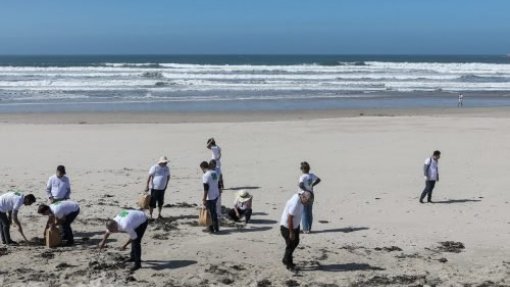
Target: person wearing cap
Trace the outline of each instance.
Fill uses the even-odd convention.
[[[310,166],[308,162],[305,161],[300,163],[300,170],[302,171],[302,175],[300,176],[298,185],[301,191],[307,191],[311,193],[312,197],[309,203],[304,207],[301,225],[303,233],[307,234],[311,232],[311,230],[313,219],[313,215],[312,211],[313,205],[313,201],[315,196],[314,191],[314,187],[321,182],[321,179],[314,174],[310,172]]]
[[[18,213],[20,208],[24,205],[32,205],[36,200],[34,194],[29,194],[25,195],[20,192],[8,192],[0,196],[0,231],[1,239],[3,244],[12,245],[17,245],[17,242],[13,241],[10,236],[10,226],[13,222],[18,228],[19,232],[25,241],[28,241],[23,232],[22,226],[18,218]]]
[[[166,156],[162,156],[157,163],[150,168],[145,191],[148,192],[150,186],[151,196],[149,211],[151,220],[153,217],[153,210],[157,204],[158,210],[158,219],[162,218],[161,214],[164,201],[164,195],[171,177],[170,170],[168,166],[169,161]]]
[[[148,219],[143,211],[127,209],[122,211],[112,220],[110,219],[106,224],[106,231],[102,240],[98,245],[99,251],[100,251],[105,247],[107,239],[112,233],[123,232],[128,234],[130,239],[120,248],[124,251],[130,243],[131,245],[130,262],[134,262],[134,266],[130,269],[134,271],[141,268],[141,257],[142,251],[141,246],[141,242],[148,225]]]
[[[245,223],[248,223],[251,217],[252,213],[252,202],[253,196],[248,193],[248,192],[244,190],[240,190],[242,191],[239,191],[234,202],[234,207],[229,211],[229,215],[232,220],[237,221],[239,221],[242,217],[243,215],[245,218]]]
[[[221,221],[223,217],[222,211],[222,207],[221,200],[223,190],[222,189],[220,182],[218,180],[218,185],[219,195],[216,201],[216,211],[218,220]],[[216,161],[214,160],[210,160],[209,163],[209,168],[212,170],[216,171],[216,174],[220,176],[221,179],[221,169],[216,166]]]
[[[66,241],[66,246],[72,246],[74,243],[74,237],[71,225],[80,212],[79,204],[73,201],[69,200],[64,200],[60,201],[57,201],[49,205],[41,204],[38,208],[38,213],[42,215],[48,215],[48,220],[46,229],[53,225],[61,225],[62,229],[62,239]]]
[[[203,205],[207,208],[211,215],[212,223],[208,228],[209,232],[214,233],[219,232],[219,223],[217,215],[217,207],[216,203],[218,198],[220,194],[218,186],[218,182],[219,178],[215,170],[211,169],[210,165],[206,161],[200,162],[200,167],[203,173],[202,180],[204,190],[202,200]]]
[[[222,154],[221,149],[216,143],[214,138],[210,138],[207,142],[207,148],[211,150],[212,154],[210,159],[215,160],[216,164],[217,173],[219,176],[219,185],[222,190],[224,187],[223,179],[223,175],[221,167],[221,160]]]
[[[281,234],[285,241],[286,245],[284,256],[282,262],[289,270],[293,270],[295,267],[293,260],[293,253],[299,244],[300,223],[304,207],[309,203],[312,197],[311,193],[307,191],[301,191],[298,193],[293,195],[287,202],[281,217],[280,225]]]
[[[419,202],[422,203],[426,196],[427,200],[430,204],[432,201],[432,193],[437,181],[439,181],[439,171],[438,162],[441,156],[441,151],[437,150],[433,152],[432,156],[426,159],[424,163],[423,169],[425,182],[425,187],[421,194]]]
[[[70,199],[71,190],[70,181],[66,175],[66,171],[65,166],[59,165],[56,170],[56,174],[50,177],[47,183],[46,190],[47,195],[50,203],[52,203],[56,201]]]

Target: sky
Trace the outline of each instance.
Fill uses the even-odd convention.
[[[124,0],[0,0],[0,54],[239,54],[466,54],[510,54],[510,0],[314,0],[158,0],[142,1]]]

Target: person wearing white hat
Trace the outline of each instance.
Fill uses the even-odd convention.
[[[245,223],[248,223],[251,217],[252,213],[252,202],[253,196],[248,193],[248,192],[244,190],[240,190],[242,191],[239,191],[234,202],[234,207],[229,211],[229,215],[232,220],[237,221],[239,221],[244,215],[245,219]]]
[[[161,214],[164,201],[164,195],[171,177],[170,172],[168,165],[169,161],[166,156],[161,156],[158,163],[152,166],[149,171],[149,176],[147,180],[146,187],[145,191],[148,192],[150,188],[151,193],[150,208],[149,207],[150,218],[153,219],[153,212],[154,208],[158,207],[158,219],[162,218]]]

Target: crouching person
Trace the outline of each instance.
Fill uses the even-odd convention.
[[[130,238],[120,249],[125,250],[130,243],[131,245],[131,253],[129,261],[134,262],[134,266],[131,268],[131,272],[141,268],[141,242],[148,224],[148,219],[143,211],[135,210],[123,210],[112,220],[108,220],[105,233],[103,239],[99,244],[100,251],[106,244],[106,242],[111,233],[124,232],[128,234]]]
[[[237,221],[239,221],[244,215],[245,221],[245,223],[248,223],[251,217],[252,213],[252,202],[253,196],[248,193],[247,191],[243,190],[241,190],[237,195],[235,200],[234,203],[234,207],[229,211],[229,215],[232,220]]]
[[[19,192],[9,192],[0,196],[0,233],[3,244],[12,245],[17,245],[17,242],[13,241],[10,236],[10,226],[13,222],[17,226],[19,232],[26,242],[27,240],[23,232],[23,230],[18,218],[18,212],[20,208],[24,205],[29,205],[33,204],[36,200],[34,195],[30,194],[26,195],[26,196]]]
[[[43,215],[47,215],[49,216],[47,225],[46,229],[52,225],[61,225],[62,229],[62,239],[67,242],[64,244],[67,246],[72,246],[74,243],[74,237],[71,225],[78,215],[80,211],[79,204],[73,201],[69,200],[62,201],[57,201],[49,205],[41,204],[38,209],[38,213]]]

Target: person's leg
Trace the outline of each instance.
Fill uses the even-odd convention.
[[[220,195],[217,199],[216,202],[216,212],[218,220],[220,220],[220,222],[222,218],[222,214],[221,197],[221,192]]]
[[[307,205],[308,209],[308,232],[311,232],[313,220],[313,202],[312,202]]]
[[[420,203],[423,203],[423,199],[426,197],[429,192],[430,187],[430,183],[428,182],[431,182],[427,180],[426,182],[425,180],[425,187],[420,197]]]
[[[295,238],[294,240],[291,240],[290,253],[290,264],[293,265],[294,265],[293,257],[293,253],[299,244],[300,240],[299,235],[300,237],[300,231],[299,227],[294,230]]]
[[[162,213],[162,208],[164,204],[164,198],[165,192],[166,191],[163,190],[159,191],[158,200],[158,218],[162,218],[161,211]]]
[[[427,198],[428,202],[432,202],[432,193],[435,186],[436,181],[429,181],[429,190],[427,196]]]
[[[66,228],[66,236],[63,238],[67,241],[66,245],[70,245],[74,244],[74,237],[71,225],[74,221],[75,219],[78,215],[80,211],[81,210],[77,210],[77,211],[70,214],[66,217],[66,221],[65,224],[67,225]]]
[[[136,239],[132,241],[132,245],[131,258],[134,261],[134,265],[133,270],[139,269],[141,266],[141,252],[142,254],[141,246],[141,242],[145,232],[148,225],[148,221],[146,221],[134,230],[136,231],[137,237]]]
[[[251,217],[252,213],[252,209],[246,209],[245,212],[245,223],[248,223]]]
[[[236,206],[235,208],[234,206],[234,208],[230,209],[228,213],[228,215],[231,219],[235,221],[239,221],[240,218],[237,215],[235,211]]]
[[[207,203],[207,207],[209,210],[211,216],[212,222],[212,224],[210,228],[209,228],[212,232],[216,232],[219,231],[219,227],[218,218],[216,212],[216,199],[212,200],[208,200]]]
[[[157,195],[157,191],[153,189],[151,189],[151,197],[150,199],[149,210],[150,217],[152,220],[153,216],[153,212],[154,208],[156,208]]]
[[[2,241],[3,244],[7,244],[10,242],[9,229],[9,221],[7,217],[6,213],[0,212],[0,233]]]
[[[284,239],[286,245],[283,259],[282,260],[283,264],[287,266],[290,264],[290,260],[291,252],[290,246],[291,244],[289,236],[289,229],[283,226],[280,226],[281,232],[281,234]]]
[[[305,205],[304,206],[303,212],[301,220],[301,224],[303,231],[303,232],[308,233],[310,229],[309,222],[310,211],[309,208],[309,204]]]

